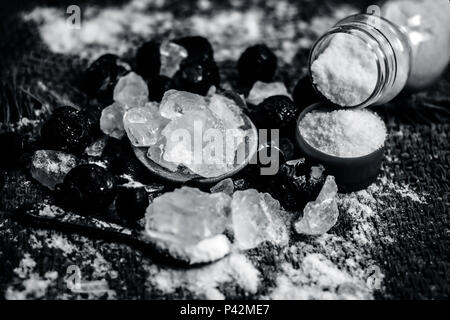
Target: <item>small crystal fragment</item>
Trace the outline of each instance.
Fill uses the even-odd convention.
[[[94,157],[99,157],[102,155],[103,151],[106,146],[108,138],[109,137],[105,135],[95,141],[89,146],[85,149],[85,153],[89,156]]]
[[[234,184],[232,179],[230,177],[219,182],[210,189],[211,192],[214,193],[222,192],[231,196],[233,196],[232,195],[234,191]]]
[[[149,93],[147,84],[140,76],[133,72],[129,72],[125,77],[120,78],[114,89],[114,101],[118,102],[126,106],[126,109],[137,107],[142,107],[148,100]]]
[[[316,200],[311,202],[308,202],[303,211],[303,217],[299,221],[295,223],[295,229],[297,233],[311,235],[320,235],[325,233],[333,227],[337,221],[339,213],[336,200],[337,190],[337,186],[333,176],[327,176],[326,180]]]
[[[116,102],[111,105],[103,109],[100,120],[100,127],[102,132],[116,139],[120,139],[124,136],[125,132],[123,122],[123,117],[126,111],[126,106],[120,103]]]
[[[76,166],[78,162],[76,157],[70,154],[58,151],[48,150],[38,150],[33,154],[31,165],[31,176],[44,186],[54,191],[56,185],[63,182],[64,178],[69,171]]]
[[[231,205],[233,230],[234,230],[235,244],[241,249],[250,249],[255,247],[266,240],[278,245],[282,245],[288,243],[288,232],[283,217],[284,212],[281,210],[279,202],[271,197],[268,193],[260,193],[254,189],[249,189],[242,191],[237,191],[234,193]]]
[[[203,111],[206,109],[207,103],[204,97],[196,94],[183,91],[173,90],[167,90],[163,97],[159,109],[162,116],[169,119],[175,119],[190,111]]]
[[[186,244],[195,244],[207,238],[210,238],[220,234],[225,230],[227,221],[227,213],[229,209],[231,198],[227,195],[223,193],[218,193],[210,194],[191,187],[183,187],[172,192],[166,193],[154,199],[153,203],[147,208],[146,217],[146,230],[167,234]]]
[[[141,147],[148,147],[155,144],[159,140],[161,131],[168,122],[169,121],[161,116],[156,103],[148,103],[143,107],[133,108],[128,110],[123,117],[123,121],[125,130],[129,139],[134,146]]]
[[[170,41],[166,41],[161,44],[160,49],[160,58],[161,60],[160,75],[172,78],[179,69],[181,61],[187,58],[188,54],[187,50],[182,46]]]
[[[288,92],[284,83],[280,82],[264,83],[266,82],[257,81],[253,86],[247,98],[247,102],[256,106],[262,102],[267,98],[271,96],[281,95],[291,97]]]

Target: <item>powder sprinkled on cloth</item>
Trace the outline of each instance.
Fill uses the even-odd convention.
[[[386,127],[381,118],[374,113],[367,110],[336,110],[331,112],[324,112],[314,111],[309,113],[300,121],[299,128],[301,134],[308,144],[317,149],[327,154],[340,157],[357,157],[366,155],[382,147],[386,138]]]
[[[311,72],[313,81],[321,93],[332,102],[342,106],[353,106],[358,105],[368,99],[375,89],[378,77],[376,56],[372,50],[361,40],[354,36],[343,34],[335,34],[325,49],[311,65]]]

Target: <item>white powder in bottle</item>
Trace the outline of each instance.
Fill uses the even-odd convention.
[[[306,114],[299,124],[300,134],[308,144],[322,152],[331,155],[341,157],[358,157],[366,155],[382,147],[386,138],[386,127],[382,119],[377,115],[371,111],[360,109],[356,110],[352,109],[345,109],[343,110],[335,110],[331,112],[327,112],[313,111]]]
[[[328,99],[334,103],[343,106],[355,106],[360,104],[369,98],[375,89],[378,78],[376,56],[369,46],[356,36],[347,34],[337,33],[330,41],[328,45],[320,55],[313,62],[311,66],[311,71],[313,82],[321,93]]]

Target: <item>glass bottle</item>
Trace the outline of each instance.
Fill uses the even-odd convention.
[[[357,104],[347,106],[358,108],[386,103],[395,97],[405,88],[415,90],[424,88],[432,84],[443,72],[450,61],[450,13],[446,15],[450,10],[450,2],[439,0],[423,0],[419,2],[412,0],[395,0],[386,2],[381,8],[382,15],[360,14],[350,16],[340,21],[315,42],[310,53],[309,62],[309,69],[312,80],[311,67],[316,59],[328,46],[333,37],[339,34],[351,35],[364,42],[375,55],[377,70],[377,80],[372,95]],[[313,85],[318,93],[324,96],[313,80]],[[418,4],[411,7],[411,3]]]

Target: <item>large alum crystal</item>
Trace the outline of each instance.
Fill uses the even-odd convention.
[[[142,107],[148,100],[149,93],[147,83],[140,76],[133,72],[131,72],[126,75],[120,78],[116,85],[114,89],[114,101],[118,102],[126,106],[126,109],[138,107]]]
[[[311,202],[308,202],[303,211],[303,216],[299,221],[295,223],[295,229],[297,233],[311,235],[320,235],[325,233],[333,227],[337,221],[339,213],[336,200],[337,190],[337,186],[333,176],[327,176],[326,180],[316,200]]]
[[[43,185],[51,190],[54,190],[56,185],[62,183],[67,173],[76,166],[78,162],[75,156],[63,152],[50,150],[38,150],[33,155],[31,163],[31,176]]]
[[[206,111],[207,103],[205,97],[196,94],[183,91],[173,90],[174,89],[166,91],[161,101],[160,107],[160,112],[163,117],[170,119],[175,119],[191,111]]]
[[[166,41],[161,44],[160,49],[160,58],[161,60],[160,75],[165,76],[171,79],[179,69],[181,61],[187,58],[188,54],[187,50],[183,47],[177,44],[170,41]]]
[[[159,112],[157,103],[148,103],[143,107],[133,108],[128,110],[123,117],[123,121],[125,130],[129,139],[134,146],[141,147],[148,147],[154,145],[160,138],[161,131],[168,122],[168,120],[162,117]]]
[[[102,132],[116,139],[120,139],[124,136],[125,132],[123,122],[123,117],[126,111],[126,106],[118,102],[114,102],[113,104],[103,109],[100,120],[100,127]]]
[[[227,214],[231,200],[229,196],[223,193],[218,193],[210,194],[191,187],[183,187],[172,192],[168,192],[157,198],[153,202],[148,208],[146,214],[146,229],[152,231],[168,234],[181,240],[185,243],[192,244],[214,236],[220,234],[225,230],[227,221]]]
[[[265,241],[269,241],[275,244],[282,245],[288,243],[288,231],[283,216],[284,212],[281,210],[279,202],[271,197],[268,193],[260,193],[254,189],[248,189],[243,191],[236,191],[233,195],[231,206],[232,214],[232,223],[234,232],[235,244],[241,249],[250,249],[255,247]]]
[[[195,173],[205,177],[217,177],[230,171],[235,163],[236,151],[244,146],[244,140],[247,133],[240,128],[244,122],[238,106],[231,99],[215,94],[206,98],[202,96],[186,92],[174,90],[169,90],[164,96],[159,109],[162,116],[171,120],[161,132],[162,138],[162,144],[158,141],[157,146],[150,148],[148,154],[150,158],[168,169],[172,169],[178,165],[183,165]],[[238,161],[243,161],[242,157],[238,157]],[[170,162],[173,166],[167,166]]]
[[[282,95],[290,97],[285,85],[281,82],[276,82],[268,83],[257,81],[253,86],[247,98],[247,102],[254,105],[257,105],[264,101],[266,98],[277,95]]]

